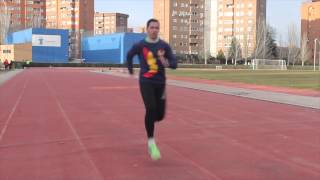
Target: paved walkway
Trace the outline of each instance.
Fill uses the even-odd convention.
[[[218,85],[191,82],[178,80],[168,80],[168,84],[171,85],[198,90],[224,94],[229,95],[242,97],[255,99],[260,100],[292,105],[305,107],[309,108],[320,109],[320,97],[314,97],[298,95],[294,95],[290,94],[274,92],[259,90],[255,90],[242,88],[230,87]],[[129,77],[129,75],[125,73],[118,72],[104,71],[95,71],[95,72],[108,74],[111,75],[125,77]]]
[[[24,70],[18,69],[11,71],[0,71],[0,85],[1,85],[7,81],[12,78],[16,75],[23,71]]]

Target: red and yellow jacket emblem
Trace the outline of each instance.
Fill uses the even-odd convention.
[[[144,59],[145,59],[149,67],[149,71],[145,73],[144,74],[143,76],[147,78],[151,78],[152,77],[156,74],[158,73],[158,68],[159,68],[157,64],[157,61],[152,52],[148,48],[144,47],[143,50]]]

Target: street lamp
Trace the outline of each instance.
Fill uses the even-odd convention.
[[[317,49],[317,41],[318,41],[317,37],[314,41],[314,72],[316,69],[316,63],[315,65],[316,61]],[[320,62],[320,56],[319,58],[319,62]],[[320,64],[319,63],[319,68],[320,68]]]
[[[208,9],[208,5],[205,3],[204,13],[203,24],[204,22],[203,27],[203,39],[204,55],[205,65],[207,65],[207,48],[208,48],[206,43],[208,42],[206,41],[209,36],[208,35],[210,32],[210,27],[208,32],[207,30],[206,32],[207,25],[208,25],[210,21],[208,13],[209,13]]]
[[[83,48],[82,45],[83,37],[84,29],[80,29],[80,44],[79,42],[80,49],[79,47],[80,51],[79,53],[80,57],[81,62],[83,58],[82,56],[83,56],[82,52]]]

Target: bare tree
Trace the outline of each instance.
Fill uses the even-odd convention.
[[[311,52],[308,46],[308,38],[306,33],[305,32],[302,36],[301,42],[300,55],[300,59],[302,63],[302,66],[304,66],[304,63],[310,59]]]
[[[39,28],[43,25],[42,24],[41,21],[42,23],[42,19],[41,15],[37,14],[36,13],[33,17],[33,27],[35,28]]]
[[[244,34],[243,47],[243,56],[245,59],[245,65],[247,65],[247,60],[249,56],[249,39],[248,30],[247,33]]]
[[[255,59],[260,58],[260,59],[264,59],[265,53],[265,49],[267,29],[265,21],[260,21],[262,20],[258,21],[257,31],[256,36],[256,42],[254,55]]]
[[[34,14],[29,18],[31,18],[29,24],[25,25],[28,27],[26,28],[38,28],[42,27],[42,18],[40,14]]]
[[[0,13],[0,44],[4,44],[5,43],[5,39],[8,33],[10,26],[11,17],[9,13],[8,9],[6,5],[6,2],[4,2],[4,11]]]
[[[228,55],[229,59],[230,57],[234,63],[234,65],[237,65],[237,60],[242,58],[242,52],[240,44],[236,38],[234,37],[233,37],[229,50]]]
[[[294,23],[290,23],[288,27],[288,66],[291,62],[293,65],[293,67],[298,60],[299,58],[299,44],[298,37],[299,39],[297,28],[295,24]]]
[[[284,53],[283,49],[284,45],[283,39],[281,33],[279,36],[279,42],[278,43],[280,48],[279,49],[279,59],[284,59]]]
[[[245,65],[247,65],[248,61],[248,59],[252,54],[249,53],[251,49],[251,45],[256,44],[253,41],[253,34],[251,33],[255,32],[255,27],[253,23],[252,25],[248,27],[247,31],[245,31],[243,39],[243,57],[245,60]],[[250,28],[251,30],[248,29]]]
[[[278,57],[277,46],[277,45],[275,42],[275,37],[276,33],[274,28],[269,25],[265,25],[267,24],[263,21],[259,21],[258,23],[256,39],[256,43],[254,55],[255,59],[273,59]]]

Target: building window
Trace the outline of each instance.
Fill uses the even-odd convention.
[[[233,20],[226,20],[225,19],[224,24],[233,24]]]
[[[224,15],[225,16],[229,17],[233,16],[233,12],[225,12]]]
[[[179,13],[177,11],[172,11],[172,16],[175,16]]]
[[[10,54],[11,52],[11,50],[3,50],[3,53],[6,54]]]

